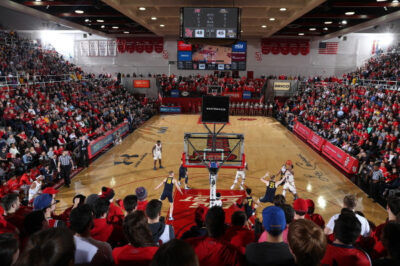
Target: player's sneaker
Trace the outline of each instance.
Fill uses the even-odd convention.
[[[235,184],[233,184],[230,188],[232,191],[235,187]]]
[[[164,168],[164,167],[160,165],[159,169],[160,167],[160,169],[163,168]]]
[[[155,168],[154,166],[153,170],[157,170],[156,166]]]
[[[188,190],[192,188],[187,185],[185,185],[185,189]]]
[[[174,219],[171,215],[168,219],[169,221],[173,221]]]

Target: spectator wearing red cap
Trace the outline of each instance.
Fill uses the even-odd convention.
[[[186,239],[190,238],[206,236],[207,234],[207,229],[205,226],[205,219],[207,212],[207,208],[203,206],[198,206],[195,211],[194,220],[196,225],[193,226],[187,231],[182,234],[181,239]]]
[[[199,260],[200,266],[208,266],[212,265],[227,266],[243,265],[243,256],[238,249],[229,243],[223,240],[225,229],[225,213],[222,208],[218,206],[214,206],[207,212],[206,219],[206,227],[208,232],[208,236],[187,239],[186,242],[190,244],[194,248]]]
[[[320,214],[314,213],[315,208],[315,204],[314,203],[311,199],[307,199],[306,201],[308,206],[308,210],[306,216],[305,214],[305,219],[310,220],[319,225],[323,230],[325,226],[325,222],[324,220]]]
[[[369,256],[364,251],[353,246],[360,234],[362,229],[362,226],[358,219],[353,211],[347,209],[343,209],[342,212],[334,222],[334,233],[335,239],[333,243],[327,245],[327,249],[324,257],[321,261],[321,265],[363,265],[367,266],[372,265]]]
[[[308,206],[306,200],[305,200],[301,198],[297,198],[293,203],[293,208],[295,211],[295,213],[294,220],[303,219],[305,219],[305,214],[306,214],[308,210]]]
[[[123,229],[125,237],[126,237],[130,243],[124,246],[115,248],[112,253],[116,266],[131,265],[148,266],[158,249],[156,245],[153,241],[152,235],[147,223],[147,219],[143,211],[136,211],[125,217],[123,224]]]
[[[110,202],[109,209],[107,217],[107,221],[108,223],[122,225],[122,222],[125,216],[121,208],[113,203],[112,201],[115,195],[115,193],[113,189],[106,187],[102,187],[102,189],[100,197],[101,198],[105,199]]]
[[[148,203],[147,198],[147,190],[143,187],[140,187],[136,188],[135,192],[138,199],[137,208],[137,210],[140,210],[145,211]]]
[[[245,250],[247,245],[255,241],[255,235],[253,231],[248,228],[247,220],[247,216],[245,212],[241,211],[235,211],[231,217],[231,221],[232,225],[227,229],[225,234],[224,239],[229,242],[236,247],[241,251],[244,256]]]
[[[275,265],[294,265],[294,259],[289,250],[289,246],[283,242],[282,235],[283,230],[286,228],[286,223],[284,211],[280,207],[274,206],[269,206],[263,210],[262,214],[264,227],[268,235],[266,242],[249,244],[246,248],[246,259],[247,265],[252,266]]]

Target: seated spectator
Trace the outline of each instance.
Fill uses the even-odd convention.
[[[182,240],[190,238],[205,236],[207,235],[207,229],[205,226],[205,219],[207,212],[207,208],[203,206],[200,206],[196,208],[195,213],[195,224],[197,225],[192,226],[189,230],[183,233],[181,237]]]
[[[225,231],[225,213],[222,208],[218,206],[215,206],[208,210],[206,217],[206,227],[208,232],[208,236],[187,239],[186,242],[190,244],[194,249],[198,257],[201,266],[218,265],[224,266],[233,265],[243,265],[243,256],[238,249],[229,243],[223,240]]]
[[[124,216],[130,215],[128,214],[132,213],[137,210],[137,207],[138,199],[136,195],[129,195],[125,197],[123,201],[123,208],[126,212],[126,215]]]
[[[176,239],[174,239],[161,246],[155,254],[151,262],[151,266],[199,266],[198,259],[192,247],[184,241]]]
[[[326,249],[327,241],[323,231],[320,227],[311,221],[303,219],[299,219],[291,223],[289,227],[288,240],[290,249],[294,257],[297,266],[316,266],[320,265],[320,261],[324,256]]]
[[[364,265],[368,266],[372,264],[369,257],[364,251],[353,246],[357,239],[360,235],[362,226],[358,218],[354,212],[346,209],[334,220],[334,235],[335,239],[333,243],[327,245],[327,249],[325,255],[321,261],[321,265]]]
[[[90,233],[93,238],[94,239],[99,241],[108,242],[111,238],[114,229],[113,225],[107,223],[107,216],[109,209],[109,201],[103,198],[98,198],[94,203],[93,207],[93,211],[95,219],[93,221],[94,225],[91,229]]]
[[[137,211],[138,210],[146,211],[146,207],[148,203],[147,198],[147,190],[143,187],[138,187],[135,192],[138,199],[137,207]]]
[[[107,222],[111,224],[115,224],[122,225],[122,222],[124,218],[124,214],[121,208],[112,202],[115,195],[115,193],[113,189],[106,187],[102,187],[100,198],[106,199],[110,203],[109,205],[109,209],[107,217]]]
[[[6,266],[10,266],[14,265],[17,260],[18,259],[20,250],[19,249],[18,241],[13,234],[9,233],[2,233],[4,234],[0,234],[0,259],[1,265]]]
[[[68,228],[50,228],[36,233],[30,238],[24,251],[19,257],[15,265],[20,266],[30,266],[34,264],[36,266],[69,266],[74,264],[75,245],[74,243],[73,234]]]
[[[232,214],[231,219],[232,226],[227,229],[224,238],[228,242],[229,242],[240,250],[244,254],[247,245],[255,241],[255,235],[253,230],[249,230],[247,222],[247,217],[245,212],[241,211],[237,211]]]
[[[151,232],[147,223],[146,217],[143,211],[135,211],[125,217],[123,224],[123,229],[125,237],[126,237],[130,243],[124,246],[115,248],[112,253],[116,265],[137,265],[142,266],[149,265],[155,253],[157,252],[158,248],[154,242]]]
[[[281,207],[285,214],[286,226],[286,227],[283,232],[282,235],[283,242],[288,243],[287,237],[288,233],[288,229],[291,222],[294,220],[295,212],[292,206],[288,204],[283,204]],[[260,236],[258,240],[258,243],[262,243],[267,241],[268,235],[268,234],[265,230]]]
[[[171,225],[167,225],[163,222],[160,222],[160,218],[162,206],[162,202],[158,200],[154,199],[147,204],[146,209],[146,215],[148,219],[148,222],[150,230],[152,234],[154,244],[155,243],[166,243],[171,240],[175,238],[174,229]]]
[[[390,222],[384,227],[383,232],[382,241],[385,248],[388,252],[387,256],[378,260],[374,261],[373,265],[380,266],[395,266],[400,265],[400,248],[399,244],[400,234],[400,224],[398,223]]]
[[[85,204],[78,206],[71,211],[70,220],[70,229],[75,232],[74,236],[75,248],[74,265],[113,265],[112,250],[110,244],[100,241],[93,239],[90,234],[90,231],[93,225],[93,218],[92,211],[89,205]]]
[[[57,215],[54,213],[52,213],[52,218],[55,219],[63,220],[64,222],[68,222],[69,220],[71,211],[77,207],[81,205],[85,204],[85,200],[86,198],[84,195],[80,194],[73,196],[73,205],[64,210],[61,214]],[[46,193],[44,189],[42,193]]]
[[[48,222],[47,221],[42,211],[33,211],[27,215],[24,220],[23,223],[24,226],[20,236],[22,249],[25,247],[28,240],[33,234],[41,230],[49,228]]]
[[[368,237],[370,234],[370,227],[368,222],[367,219],[357,214],[355,214],[361,225],[361,230],[360,234],[365,237]],[[353,212],[356,206],[356,197],[353,195],[346,195],[343,200],[343,207]],[[341,214],[337,214],[333,216],[332,216],[329,221],[324,230],[325,234],[328,235],[333,233],[333,230],[335,225],[335,221],[339,216]]]
[[[4,209],[4,219],[8,222],[12,224],[20,230],[18,231],[22,231],[23,227],[23,224],[24,216],[21,215],[17,213],[17,212],[20,207],[20,202],[19,195],[16,193],[9,193],[4,196],[1,200],[2,205]]]
[[[282,235],[283,230],[286,228],[286,223],[284,211],[280,207],[270,206],[263,210],[262,214],[264,227],[268,235],[266,242],[249,244],[246,248],[246,257],[247,265],[251,266],[262,265],[294,265],[294,259],[289,250],[289,246],[283,242]]]
[[[308,206],[306,200],[305,200],[301,198],[297,198],[293,203],[293,208],[295,211],[295,213],[294,220],[305,219],[305,214],[306,214],[308,210]]]
[[[325,222],[321,215],[319,214],[314,213],[315,208],[315,204],[314,203],[311,199],[307,199],[308,210],[306,216],[305,214],[305,219],[310,220],[319,225],[323,230],[325,226]]]
[[[63,221],[55,219],[52,218],[52,213],[54,213],[56,206],[56,205],[59,201],[60,200],[55,200],[52,195],[48,194],[41,194],[34,199],[33,205],[33,209],[36,211],[43,211],[46,220],[47,220],[49,227],[65,227],[66,225]]]

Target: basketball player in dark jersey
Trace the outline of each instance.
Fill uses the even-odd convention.
[[[276,182],[275,179],[275,175],[272,175],[269,180],[264,179],[269,176],[269,175],[268,171],[264,176],[260,178],[260,181],[266,184],[266,191],[264,197],[258,199],[257,204],[258,205],[261,201],[262,203],[271,202],[272,204],[275,194],[276,190],[279,185],[284,182],[285,179],[281,179],[280,181]]]
[[[174,178],[174,172],[170,171],[168,177],[163,179],[163,180],[155,189],[155,190],[159,189],[164,183],[164,189],[161,196],[159,200],[162,201],[168,198],[169,204],[170,202],[169,220],[173,220],[173,215],[172,217],[173,211],[173,186],[175,185],[178,191],[182,194],[183,194],[177,182]]]
[[[245,193],[246,191],[246,197],[241,204],[237,204],[238,207],[241,208],[244,206],[244,210],[246,214],[248,221],[249,225],[252,226],[253,226],[252,222],[250,220],[251,217],[255,214],[254,201],[253,197],[251,195],[252,191],[250,188],[246,188]]]

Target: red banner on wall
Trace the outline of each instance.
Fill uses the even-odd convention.
[[[296,133],[305,140],[307,140],[309,137],[312,131],[309,128],[298,122],[296,122],[294,126],[293,132],[294,131]]]
[[[263,54],[267,54],[271,53],[275,55],[279,54],[288,55],[289,53],[293,55],[298,55],[299,53],[303,55],[305,55],[309,54],[310,50],[310,41],[306,39],[276,39],[272,38],[270,39],[262,39],[261,42],[261,50]]]
[[[154,38],[148,37],[150,38],[142,37],[138,37],[134,38],[118,38],[117,40],[117,44],[118,52],[121,53],[129,52],[130,53],[134,53],[135,51],[138,53],[143,53],[144,51],[148,53],[152,53],[154,51],[157,53],[162,53],[164,49],[164,42],[163,38],[158,37]]]
[[[150,80],[133,80],[133,87],[136,88],[150,88]]]

